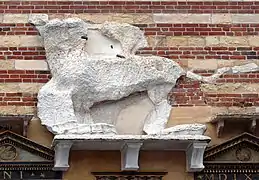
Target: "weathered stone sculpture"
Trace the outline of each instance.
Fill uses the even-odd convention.
[[[172,60],[156,56],[138,56],[134,54],[138,49],[147,45],[144,34],[139,28],[126,24],[111,23],[95,24],[88,23],[78,19],[53,20],[49,21],[42,14],[40,18],[36,16],[31,17],[31,23],[35,24],[43,39],[48,64],[53,78],[42,87],[38,94],[38,115],[44,125],[55,134],[53,144],[55,151],[55,164],[54,169],[64,171],[68,169],[69,149],[86,150],[121,150],[121,169],[134,171],[139,169],[138,160],[140,150],[169,150],[186,151],[187,156],[186,161],[188,171],[199,171],[203,169],[203,153],[210,138],[203,135],[206,129],[206,125],[198,124],[189,124],[165,128],[170,114],[171,108],[167,100],[168,93],[175,85],[178,78],[186,73],[179,65]]]
[[[32,18],[30,22],[35,24],[43,39],[48,63],[52,74],[52,79],[38,92],[38,113],[43,125],[46,125],[49,130],[55,134],[117,134],[115,126],[118,117],[123,109],[131,104],[144,100],[149,99],[147,113],[143,112],[145,117],[141,127],[144,132],[148,134],[161,134],[165,127],[168,119],[171,108],[167,101],[167,95],[174,86],[178,78],[186,73],[176,62],[166,58],[155,56],[138,56],[134,54],[138,49],[146,46],[147,44],[144,34],[139,28],[126,24],[120,24],[111,22],[97,25],[88,23],[76,18],[61,20],[56,19],[49,21],[42,19]],[[205,127],[201,124],[200,128],[203,132]],[[169,130],[164,132],[168,134]]]

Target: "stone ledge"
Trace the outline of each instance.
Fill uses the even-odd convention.
[[[69,167],[68,163],[69,155],[70,150],[116,150],[121,151],[121,170],[128,171],[137,171],[139,168],[138,164],[139,158],[139,151],[158,151],[156,150],[165,151],[186,151],[186,157],[187,171],[190,172],[200,171],[204,168],[203,163],[203,154],[206,147],[210,140],[209,136],[199,135],[181,135],[177,136],[167,135],[117,135],[113,136],[103,135],[55,135],[52,146],[54,146],[56,155],[55,159],[55,163],[54,170],[59,170],[66,171]]]

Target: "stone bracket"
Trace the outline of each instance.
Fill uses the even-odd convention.
[[[217,135],[219,138],[223,136],[223,132],[226,127],[227,129],[226,124],[228,122],[233,123],[233,120],[235,120],[235,122],[239,122],[237,121],[244,123],[245,126],[239,128],[242,128],[239,130],[247,131],[247,124],[249,127],[250,134],[251,133],[255,135],[258,123],[257,122],[259,119],[259,114],[257,113],[248,114],[240,113],[235,113],[231,114],[219,114],[210,122],[216,125]],[[229,128],[230,128],[229,124],[228,127]]]
[[[254,135],[256,133],[257,121],[255,118],[253,118],[250,125],[250,130]]]
[[[187,172],[197,172],[202,171],[204,167],[203,162],[203,158],[205,150],[208,144],[207,142],[195,142],[191,144],[190,144],[186,151],[186,166]]]
[[[121,170],[124,171],[135,171],[139,169],[138,160],[139,162],[139,153],[140,149],[143,144],[144,143],[138,142],[126,142],[123,146],[120,151],[121,151]]]
[[[217,122],[217,137],[221,137],[223,133],[225,122],[224,120],[221,120]]]
[[[131,171],[131,172],[139,170],[139,155],[140,151],[182,151],[186,152],[187,166],[187,170],[191,172],[196,171],[201,171],[203,167],[203,157],[204,151],[207,145],[210,141],[209,136],[199,135],[162,135],[159,136],[151,135],[94,135],[86,135],[55,135],[52,146],[54,147],[55,151],[55,163],[54,170],[65,171],[69,168],[68,162],[69,156],[69,151],[77,150],[96,151],[120,151],[119,156],[121,156],[121,171]]]
[[[54,148],[55,152],[54,168],[52,169],[55,171],[67,171],[69,167],[68,160],[69,162],[69,153],[73,143],[72,141],[61,141],[57,143]]]

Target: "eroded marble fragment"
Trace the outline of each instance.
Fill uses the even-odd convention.
[[[49,130],[55,134],[117,134],[116,127],[117,121],[129,106],[135,103],[138,104],[140,100],[147,104],[144,114],[139,121],[143,123],[138,126],[146,133],[151,134],[161,133],[166,126],[171,108],[167,101],[167,95],[174,86],[178,78],[186,73],[178,64],[171,60],[166,58],[155,56],[138,56],[134,54],[138,49],[146,46],[147,42],[143,32],[138,28],[128,24],[109,22],[97,25],[88,23],[76,18],[65,19],[63,20],[55,19],[50,21],[42,20],[38,20],[35,15],[31,20],[37,27],[43,39],[47,59],[52,75],[52,79],[45,85],[41,89],[38,94],[38,115],[43,123]],[[142,93],[141,98],[134,99],[135,93]],[[136,134],[143,132],[134,132]]]

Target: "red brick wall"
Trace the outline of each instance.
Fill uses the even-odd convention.
[[[39,13],[56,14],[73,13],[71,14],[86,13],[100,14],[107,13],[123,13],[130,14],[159,13],[178,14],[176,13],[188,14],[192,13],[199,14],[205,13],[216,14],[224,13],[229,14],[254,14],[259,13],[259,2],[255,1],[200,1],[196,2],[188,1],[157,1],[153,2],[149,1],[0,1],[0,13],[19,14]],[[242,60],[248,63],[252,60],[259,60],[259,46],[230,44],[210,46],[205,44],[204,46],[188,45],[163,45],[152,46],[139,50],[136,54],[145,55],[154,55],[163,56],[179,62],[185,69],[189,66],[183,63],[186,59],[192,61],[199,60],[210,61],[214,60],[237,61]],[[144,31],[146,36],[161,37],[166,37],[170,36],[181,37],[186,36],[190,37],[225,36],[232,37],[255,36],[259,36],[259,23],[250,22],[236,23],[198,23],[194,21],[193,23],[152,23],[132,24],[139,27]],[[183,77],[170,94],[172,106],[237,106],[241,107],[246,106],[259,106],[258,92],[230,93],[214,93],[202,92],[201,87],[201,82],[193,81]],[[0,69],[0,83],[45,83],[51,78],[49,71],[30,70]],[[45,52],[43,47],[21,47],[5,46],[3,43],[0,48],[0,61],[34,60],[45,61]],[[0,25],[0,36],[39,36],[37,30],[30,24],[25,22],[9,23],[2,22]],[[9,92],[0,93],[0,105],[35,106],[37,94],[24,94],[20,91],[13,94]],[[254,84],[259,83],[259,72],[253,72],[255,73],[229,74],[224,75],[217,80],[217,83],[243,83]],[[211,75],[215,70],[211,70],[195,71],[205,76]]]
[[[215,1],[207,2],[200,1],[200,2],[173,1],[157,1],[153,2],[149,1],[85,1],[87,2],[79,1],[23,1],[25,2],[17,1],[2,1],[0,4],[0,13],[259,13],[259,2],[254,1],[248,2],[240,2],[236,1],[228,2],[219,2]]]
[[[169,96],[170,96],[172,106],[208,106],[206,105],[213,106],[224,106],[228,107],[233,106],[244,107],[259,106],[259,96],[258,92],[256,93],[229,93],[227,92],[223,93],[219,93],[203,92],[201,89],[201,82],[191,80],[183,76],[178,82],[176,86],[172,91]],[[217,80],[217,83],[259,83],[259,74],[257,71],[256,73],[234,74],[226,74]],[[212,74],[207,72],[199,72],[205,76]]]

